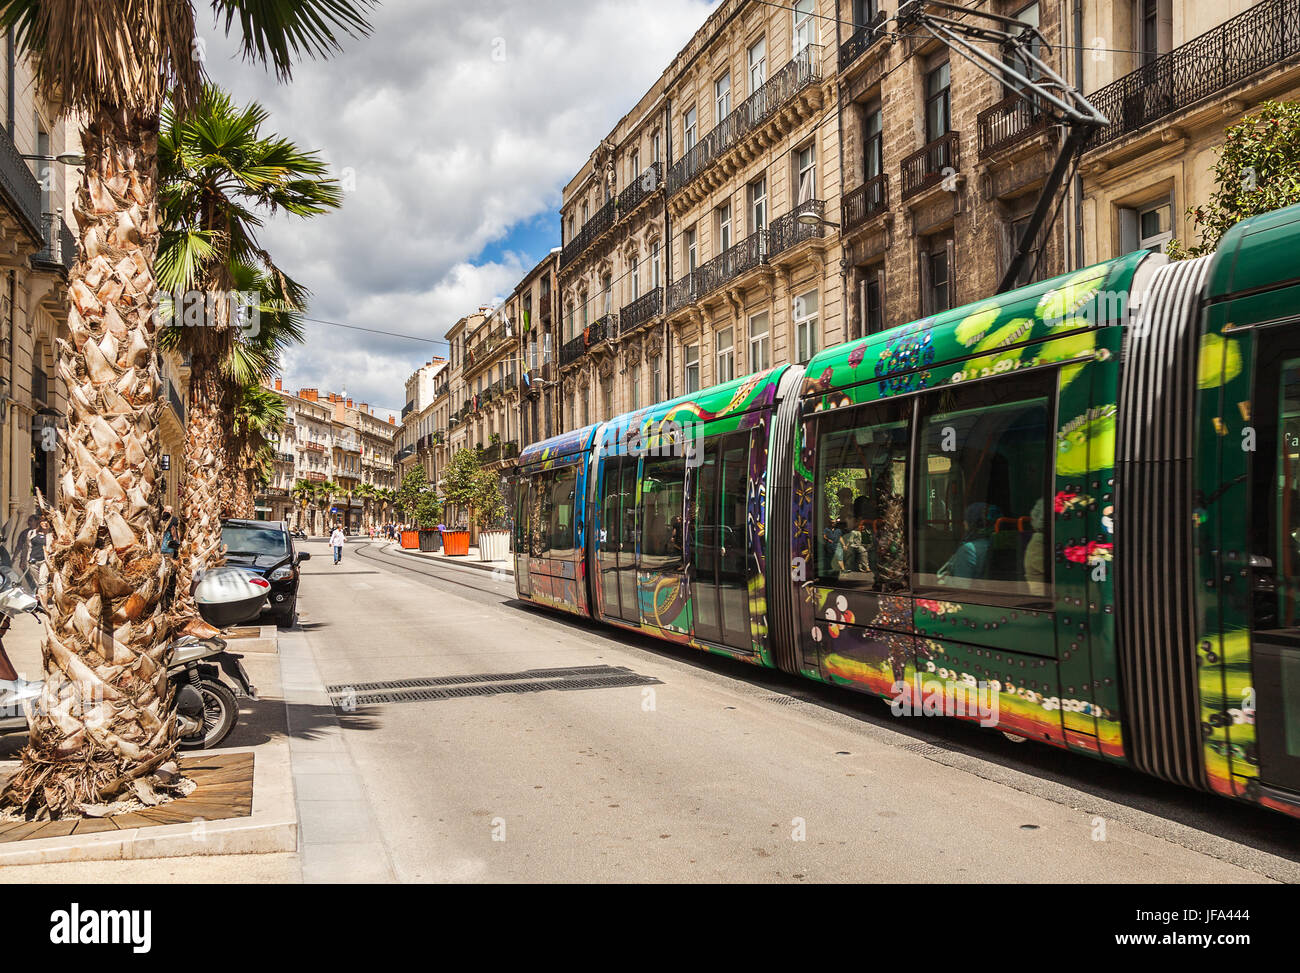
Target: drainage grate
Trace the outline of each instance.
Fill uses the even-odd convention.
[[[585,690],[662,684],[657,678],[642,676],[624,667],[594,666],[530,670],[525,672],[468,676],[440,677],[351,685],[332,685],[328,693],[337,698],[330,700],[336,708],[352,710],[359,706],[381,703],[421,702],[516,693],[527,693],[551,690]]]
[[[768,701],[780,705],[796,705],[805,701],[796,697],[784,695],[773,695],[764,698]]]
[[[919,742],[899,745],[899,749],[926,756],[935,756],[952,752],[946,748],[936,746],[928,743]]]
[[[546,678],[566,678],[572,675],[597,675],[607,673],[624,673],[629,671],[622,667],[602,666],[538,669],[508,673],[493,673],[436,677],[429,677],[401,680],[348,684],[336,684],[328,687],[328,693],[333,694],[350,691],[361,692],[376,690],[405,689],[440,686],[449,686],[481,682],[497,682]]]

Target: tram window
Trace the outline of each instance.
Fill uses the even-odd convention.
[[[1030,382],[984,384],[930,398],[927,405],[934,410],[924,417],[920,442],[917,517],[917,586],[965,589],[994,595],[1046,596],[1048,592],[1049,538],[1047,532],[1052,449],[1051,402],[1054,378],[1049,376]]]
[[[814,499],[816,567],[818,579],[838,586],[887,591],[906,590],[909,580],[906,541],[906,486],[912,405],[905,403],[888,404],[844,411],[824,418],[818,430],[818,465]]]
[[[680,456],[648,457],[643,461],[641,520],[642,525],[642,567],[669,568],[681,562],[683,554],[684,526],[683,522],[684,502],[685,458]]]
[[[1256,381],[1256,400],[1253,410],[1258,438],[1251,465],[1252,504],[1251,556],[1253,604],[1253,625],[1257,633],[1268,632],[1271,639],[1293,646],[1300,645],[1300,358],[1284,358],[1279,354],[1263,353]]]
[[[566,557],[571,553],[574,546],[574,523],[576,468],[570,467],[555,471],[553,480],[550,485],[550,539],[551,557]]]
[[[549,555],[550,541],[549,534],[551,493],[550,489],[554,478],[552,473],[543,473],[529,478],[529,497],[530,511],[529,520],[530,552],[533,557],[544,557]]]

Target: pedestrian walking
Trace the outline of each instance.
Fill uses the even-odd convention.
[[[334,565],[338,565],[341,561],[345,537],[341,528],[337,524],[330,537],[330,545],[332,549]]]

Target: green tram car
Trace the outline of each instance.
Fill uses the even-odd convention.
[[[1239,223],[1210,257],[1173,263],[1143,251],[825,350],[802,366],[782,366],[553,438],[522,451],[515,476],[513,553],[519,599],[675,642],[888,698],[899,712],[942,713],[983,722],[1008,734],[1122,763],[1163,779],[1300,814],[1300,206]]]

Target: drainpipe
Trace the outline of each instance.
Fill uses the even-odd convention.
[[[841,206],[839,229],[841,254],[840,267],[842,288],[841,311],[845,321],[845,339],[858,338],[856,326],[851,332],[848,326],[850,319],[850,308],[848,291],[849,267],[848,256],[845,250],[843,220],[843,206]],[[837,132],[841,202],[845,192],[845,167],[843,125],[843,106],[844,86],[837,78],[836,89],[837,111]],[[836,68],[838,76],[838,51],[841,45],[841,22],[838,17],[835,24],[836,40]],[[864,322],[859,321],[857,325],[864,327]]]
[[[669,283],[672,279],[672,228],[668,203],[669,195],[667,187],[668,173],[671,167],[673,158],[671,130],[672,106],[671,97],[666,97],[664,120],[663,202],[664,216],[664,293],[663,302],[665,319],[662,325],[663,334],[664,374],[664,389],[665,401],[672,398],[672,357],[671,336],[667,322],[667,307]]]
[[[1075,239],[1072,270],[1077,270],[1084,264],[1083,233],[1083,175],[1077,171],[1074,182],[1075,208]],[[1083,94],[1083,70],[1082,37],[1083,23],[1082,0],[1073,0],[1073,18],[1075,66],[1075,86],[1078,93]]]
[[[8,134],[12,140],[15,130],[15,74],[16,70],[15,39],[14,27],[10,26],[7,32],[7,110],[6,121]]]

